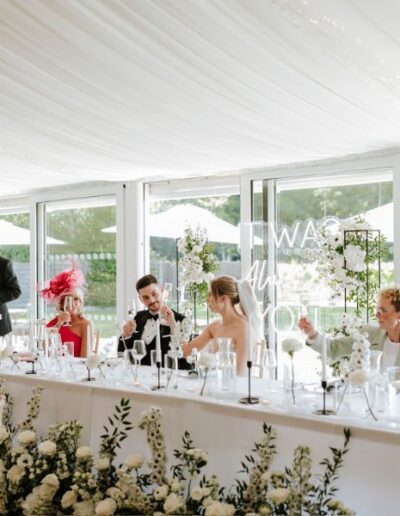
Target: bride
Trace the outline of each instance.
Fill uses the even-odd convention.
[[[231,276],[222,276],[210,281],[207,304],[212,312],[220,314],[222,318],[211,323],[205,328],[199,336],[183,345],[183,353],[186,358],[194,348],[203,349],[211,339],[226,337],[232,339],[232,350],[236,352],[237,370],[237,375],[245,375],[247,362],[247,343],[249,338],[254,352],[256,342],[263,339],[262,322],[254,292],[248,280],[237,281]]]

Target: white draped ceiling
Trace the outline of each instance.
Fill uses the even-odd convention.
[[[125,180],[138,178],[192,176],[334,157],[398,146],[400,141],[400,4],[397,0],[138,0],[0,0],[0,195],[47,186],[94,180]]]

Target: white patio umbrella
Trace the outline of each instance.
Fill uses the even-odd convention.
[[[366,211],[365,216],[366,221],[371,225],[372,229],[376,229],[381,230],[381,232],[386,238],[388,242],[393,242],[394,236],[394,221],[393,206],[393,202],[391,202],[373,209]]]
[[[188,224],[194,226],[199,225],[207,230],[207,234],[209,241],[238,245],[240,241],[240,228],[216,216],[206,209],[189,204],[181,204],[170,208],[165,211],[149,216],[149,232],[150,236],[169,238],[175,239],[183,236],[185,228]],[[116,226],[105,228],[101,231],[108,233],[114,233],[116,230]]]
[[[9,245],[30,245],[30,231],[24,228],[16,226],[10,222],[5,220],[0,220],[0,246]],[[51,237],[46,237],[46,243],[51,244],[58,245],[62,245],[65,243],[63,241],[55,239]]]

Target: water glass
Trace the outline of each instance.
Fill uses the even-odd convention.
[[[217,361],[218,383],[221,391],[226,391],[235,392],[236,388],[236,353],[229,351],[218,351],[216,354]]]
[[[178,356],[177,352],[169,351],[165,357],[165,364],[167,375],[166,390],[171,389],[178,389],[177,379],[178,381]]]
[[[397,418],[400,418],[400,367],[387,367],[388,387],[388,407],[390,416]]]
[[[267,381],[268,388],[272,386],[272,382],[276,380],[275,373],[277,366],[277,360],[275,350],[267,348],[263,352],[262,369],[263,367],[263,376]]]
[[[146,354],[146,349],[145,342],[142,340],[135,340],[133,344],[133,346],[132,351],[135,357],[135,385],[139,385],[138,376],[138,367],[140,366],[141,362],[141,361]]]

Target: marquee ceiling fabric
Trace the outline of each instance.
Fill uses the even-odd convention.
[[[334,157],[398,146],[400,139],[400,3],[394,0],[193,0],[1,0],[0,5],[0,195],[49,186],[95,180],[121,180],[200,175]]]

